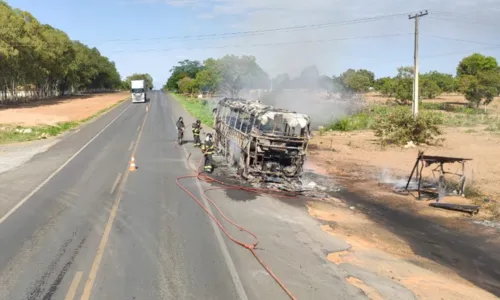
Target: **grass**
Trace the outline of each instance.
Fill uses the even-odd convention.
[[[191,115],[200,120],[202,124],[206,126],[213,127],[213,120],[212,111],[213,107],[210,106],[208,100],[202,100],[195,98],[187,97],[179,94],[171,93],[171,94]]]
[[[449,110],[441,109],[445,103],[424,103],[421,107],[421,111],[433,111],[441,115],[443,120],[443,125],[447,127],[472,127],[486,125],[486,131],[500,132],[500,119],[497,115],[485,113],[484,111],[471,108],[456,106],[456,110]],[[321,133],[328,131],[346,131],[367,130],[372,129],[379,119],[387,116],[396,109],[396,106],[380,105],[373,105],[368,108],[356,114],[344,117],[325,126],[321,131]]]
[[[387,116],[393,109],[393,107],[384,105],[373,105],[356,114],[344,117],[331,123],[325,127],[324,127],[323,131],[351,131],[360,130],[371,129],[377,121],[377,119],[383,116]]]
[[[438,103],[440,102],[421,102],[419,107],[422,109],[443,111],[456,113],[473,114],[484,114],[484,110],[479,109],[466,106],[467,105],[456,105],[444,102]]]
[[[446,114],[444,117],[444,125],[451,127],[474,127],[480,125],[487,125],[490,129],[487,130],[493,131],[497,131],[500,129],[498,125],[500,125],[500,120],[497,115],[483,114],[454,113],[452,114]]]
[[[54,125],[44,125],[24,127],[22,126],[4,125],[0,125],[0,144],[5,144],[19,142],[24,142],[48,138],[56,136],[90,121],[112,109],[125,101],[127,99],[124,99],[106,108],[102,109],[93,115],[85,119],[78,121],[61,122]]]

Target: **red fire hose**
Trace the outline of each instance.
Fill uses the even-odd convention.
[[[187,158],[188,167],[195,173],[191,175],[180,176],[176,180],[176,184],[198,204],[216,224],[225,235],[233,242],[250,251],[254,257],[290,298],[295,300],[296,298],[280,279],[274,274],[270,268],[259,256],[255,249],[259,241],[257,236],[249,230],[238,224],[226,216],[216,204],[205,194],[209,191],[217,190],[221,189],[240,190],[252,193],[263,193],[277,197],[284,198],[295,198],[296,194],[292,196],[287,193],[278,190],[246,187],[225,183],[199,171],[199,167],[203,160],[200,161],[197,170],[191,168],[190,161],[191,154],[189,151]],[[222,218],[238,229],[247,233],[253,237],[254,241],[253,243],[246,243],[234,238],[204,204],[202,201],[179,182],[184,179],[197,179],[209,183],[215,183],[219,185],[218,187],[207,188],[202,191],[202,195],[216,210]]]

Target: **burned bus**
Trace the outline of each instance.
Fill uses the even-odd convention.
[[[215,126],[214,143],[230,164],[237,167],[244,178],[251,180],[279,182],[283,180],[292,181],[300,178],[305,160],[307,147],[310,135],[310,120],[309,116],[282,109],[277,109],[259,102],[242,99],[224,98],[218,102],[216,109],[214,109]]]

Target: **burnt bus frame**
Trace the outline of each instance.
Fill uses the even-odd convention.
[[[304,134],[300,136],[278,136],[271,133],[265,133],[259,129],[261,125],[258,120],[259,114],[247,112],[240,108],[236,108],[221,102],[219,102],[215,111],[214,119],[215,127],[214,139],[216,144],[225,157],[227,161],[231,163],[235,161],[234,152],[231,148],[231,140],[236,142],[241,154],[238,161],[236,163],[245,177],[250,174],[260,176],[258,175],[298,178],[302,172],[308,145],[309,123],[304,130]],[[289,155],[292,164],[297,166],[296,172],[291,176],[282,172],[275,172],[262,170],[266,156],[266,152],[286,152],[289,150],[296,151],[297,155]],[[244,129],[245,122],[241,119],[242,112],[248,115],[248,123]],[[286,146],[287,143],[295,144],[295,146]]]

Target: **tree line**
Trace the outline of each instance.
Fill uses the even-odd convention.
[[[126,77],[122,84],[123,89],[126,90],[130,90],[131,88],[131,81],[134,80],[144,80],[149,88],[149,89],[153,89],[153,79],[151,75],[147,73],[135,73],[131,75],[127,77]]]
[[[114,63],[100,53],[98,49],[89,47],[78,41],[71,40],[66,33],[47,24],[42,24],[32,15],[28,12],[12,8],[4,1],[0,0],[0,103],[26,102],[36,99],[42,99],[77,92],[99,92],[110,91],[122,88],[122,81]]]
[[[212,95],[219,91],[236,98],[242,89],[256,89],[269,86],[270,82],[268,76],[257,63],[255,56],[244,56],[227,55],[219,59],[209,58],[202,63],[198,61],[184,60],[170,70],[171,75],[163,88],[170,91],[179,92],[187,94],[194,94],[202,92]]]
[[[242,89],[263,89],[277,91],[289,89],[322,89],[330,95],[337,93],[365,93],[371,91],[376,91],[387,97],[393,98],[400,104],[411,104],[413,93],[413,82],[414,74],[413,67],[403,66],[398,68],[396,76],[376,79],[374,73],[365,69],[349,69],[338,76],[322,76],[314,65],[304,69],[299,76],[292,78],[287,74],[281,74],[272,79],[259,67],[254,56],[241,56],[227,55],[219,59],[209,58],[202,63],[198,61],[184,60],[170,70],[172,73],[163,89],[192,95],[202,92],[210,94],[221,92],[236,98]],[[419,75],[419,99],[433,99],[444,93],[460,93],[464,95],[472,107],[487,106],[495,97],[500,95],[500,70],[496,58],[475,53],[462,59],[458,64],[456,75],[441,73],[437,71],[432,71]]]

